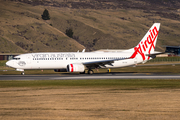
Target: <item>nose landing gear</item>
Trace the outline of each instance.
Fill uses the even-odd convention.
[[[22,75],[26,74],[24,73],[24,69],[16,69],[16,71],[21,71],[21,75]]]

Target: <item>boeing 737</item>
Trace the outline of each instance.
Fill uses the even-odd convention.
[[[10,67],[14,68],[18,71],[22,71],[22,74],[24,74],[24,70],[31,69],[54,69],[55,72],[76,72],[85,73],[85,69],[86,71],[87,69],[89,74],[93,74],[93,70],[91,69],[106,68],[116,68],[130,66],[140,63],[144,63],[156,57],[157,54],[154,52],[160,27],[160,23],[154,23],[153,25],[138,44],[136,47],[126,50],[118,52],[83,52],[50,52],[32,53],[22,54],[15,57],[13,59],[6,62],[6,65]]]

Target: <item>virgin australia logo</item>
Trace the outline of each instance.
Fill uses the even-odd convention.
[[[23,61],[19,61],[18,64],[20,66],[25,66],[27,64]]]
[[[137,47],[134,48],[134,52],[135,51],[131,57],[129,58],[135,58],[137,54],[140,54],[142,57],[144,61],[145,59],[145,54],[144,53],[149,49],[148,53],[150,54],[151,50],[154,49],[155,49],[155,41],[158,35],[158,31],[159,32],[156,27],[156,25],[152,30],[152,32],[150,29],[148,37],[143,41],[140,42],[142,43],[139,43]],[[148,57],[148,61],[149,59],[151,57]]]

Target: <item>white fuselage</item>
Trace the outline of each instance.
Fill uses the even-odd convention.
[[[133,53],[123,52],[106,52],[108,53],[100,52],[58,52],[50,52],[48,53],[35,53],[23,54],[15,57],[15,59],[8,61],[6,64],[11,67],[18,69],[66,69],[68,64],[81,63],[93,62],[97,61],[116,60],[110,65],[106,64],[108,65],[101,66],[101,68],[115,68],[128,66],[136,64],[142,62],[142,59],[132,58],[134,59],[127,59],[125,58],[129,58],[132,54]],[[125,60],[118,60],[120,59],[124,59]]]

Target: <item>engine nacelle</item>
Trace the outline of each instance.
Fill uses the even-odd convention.
[[[85,68],[86,67],[82,64],[68,64],[67,67],[67,72],[84,72]]]
[[[65,69],[54,69],[55,72],[67,72],[67,70]]]

